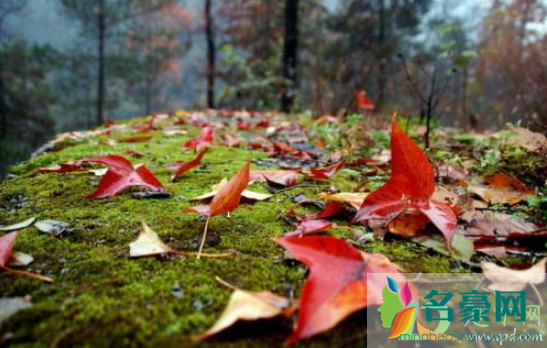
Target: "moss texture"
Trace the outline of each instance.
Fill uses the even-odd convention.
[[[199,128],[187,127],[188,134],[168,137],[158,130],[150,141],[138,143],[121,143],[115,146],[101,145],[101,137],[95,137],[52,153],[42,154],[12,169],[17,176],[0,184],[0,223],[11,224],[32,217],[65,221],[72,226],[73,232],[55,238],[30,227],[22,230],[14,249],[31,254],[36,260],[26,269],[55,278],[53,284],[47,284],[31,279],[0,273],[0,292],[2,297],[32,295],[33,308],[18,313],[3,323],[0,334],[11,347],[265,347],[280,346],[290,333],[291,323],[276,320],[237,326],[216,338],[200,343],[192,343],[191,335],[204,331],[215,322],[225,306],[231,291],[214,281],[216,276],[247,290],[256,291],[269,290],[285,296],[297,296],[307,273],[305,267],[297,262],[285,260],[283,250],[271,240],[292,228],[277,215],[294,204],[289,197],[302,191],[310,196],[321,191],[321,187],[301,187],[275,194],[270,200],[241,207],[228,217],[216,217],[211,220],[206,252],[238,251],[235,257],[221,259],[197,259],[178,257],[128,259],[129,243],[137,237],[140,220],[146,220],[164,241],[175,249],[195,251],[204,226],[203,219],[180,210],[196,204],[187,199],[207,192],[224,177],[230,177],[248,160],[268,157],[265,153],[225,147],[213,147],[206,156],[202,166],[185,174],[175,183],[169,183],[169,173],[161,168],[166,163],[193,158],[194,154],[181,151],[181,143],[199,134]],[[128,148],[145,154],[133,163],[144,163],[174,195],[167,199],[133,199],[128,192],[116,197],[99,200],[85,199],[94,189],[99,179],[90,174],[37,174],[35,169],[89,156],[124,153]],[[380,241],[358,242],[354,232],[342,228],[333,230],[332,234],[345,238],[366,252],[381,252],[408,272],[448,272],[461,266],[449,258],[432,253],[412,243],[397,240],[387,243]],[[365,315],[359,312],[330,332],[300,343],[295,347],[334,347],[365,346]],[[357,185],[348,173],[337,173],[333,186],[349,191]],[[265,186],[254,184],[251,189],[266,192]],[[178,286],[182,291],[173,293]]]

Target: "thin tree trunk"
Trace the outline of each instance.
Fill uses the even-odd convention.
[[[207,48],[207,108],[215,108],[215,86],[216,64],[216,50],[214,36],[213,25],[211,11],[212,4],[212,0],[205,0],[205,25]]]
[[[105,47],[105,36],[106,26],[105,19],[106,15],[104,5],[105,7],[105,0],[100,0],[99,6],[98,29],[98,70],[97,93],[97,97],[96,108],[97,106],[96,119],[97,125],[100,125],[106,122],[104,115],[105,79],[105,53],[104,55]]]
[[[379,0],[379,6],[380,4],[379,13],[379,53],[377,57],[379,61],[378,86],[378,94],[376,103],[378,108],[381,107],[384,98],[386,81],[386,68],[385,45],[386,32],[385,9],[385,0]]]
[[[5,95],[4,75],[3,62],[3,54],[1,46],[0,49],[0,139],[3,139],[8,132],[7,115],[7,109]]]
[[[284,112],[290,112],[294,107],[295,97],[296,93],[297,71],[298,39],[298,6],[299,0],[286,0],[285,7],[285,32],[283,54],[283,67],[284,89],[281,98],[281,110]]]

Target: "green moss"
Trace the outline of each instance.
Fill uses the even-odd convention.
[[[199,133],[199,129],[190,128],[186,136],[165,137],[158,131],[149,142],[103,146],[104,136],[96,136],[53,153],[44,154],[19,165],[12,171],[19,176],[0,184],[0,222],[10,224],[34,216],[40,219],[54,219],[69,222],[74,231],[58,238],[40,233],[33,227],[23,230],[14,249],[34,255],[35,261],[27,269],[55,278],[54,284],[44,284],[34,280],[0,273],[0,291],[3,296],[31,295],[34,306],[13,316],[2,325],[0,335],[12,332],[11,347],[44,347],[54,344],[58,347],[185,347],[191,344],[191,335],[205,330],[218,318],[231,292],[215,281],[216,275],[242,288],[254,291],[270,290],[285,296],[297,296],[305,277],[305,269],[301,264],[283,261],[283,251],[271,240],[292,228],[276,216],[293,204],[289,197],[301,191],[310,196],[325,190],[323,186],[298,188],[278,193],[271,200],[240,208],[227,217],[215,217],[211,221],[206,252],[237,251],[237,256],[225,259],[197,259],[178,256],[159,258],[128,259],[128,244],[137,237],[140,220],[146,220],[165,242],[177,249],[195,251],[204,223],[197,215],[182,213],[182,209],[196,205],[187,198],[208,192],[211,186],[233,175],[248,159],[266,157],[262,152],[215,147],[207,154],[201,167],[185,174],[175,183],[168,182],[169,174],[161,168],[167,163],[193,158],[194,154],[182,151],[181,143]],[[132,162],[146,164],[174,195],[168,199],[133,200],[128,193],[103,200],[85,200],[94,189],[99,179],[88,174],[37,174],[34,169],[91,156],[119,153],[129,149],[143,152],[143,157]],[[427,252],[411,243],[397,241],[390,243],[374,241],[358,245],[363,251],[383,253],[407,271],[449,272],[452,266],[450,259]],[[243,330],[236,335],[215,339],[199,344],[204,347],[261,347],[278,346],[289,335],[290,323],[273,321],[256,327],[256,331]],[[298,345],[304,347],[322,347],[365,344],[363,314],[357,314],[342,324],[339,328]],[[338,173],[333,186],[342,191],[356,190],[357,182],[349,173]],[[333,234],[352,241],[352,234],[345,229],[336,229]],[[174,285],[181,285],[182,297],[175,296],[172,292]],[[251,189],[266,192],[265,186],[255,184]],[[370,185],[378,186],[382,177]]]

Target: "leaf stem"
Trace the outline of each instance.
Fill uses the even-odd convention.
[[[206,239],[208,229],[209,221],[211,217],[212,216],[208,216],[206,221],[203,234],[199,248],[197,255],[197,257],[198,261],[201,257],[204,246]]]
[[[16,274],[22,275],[27,277],[39,280],[46,282],[52,283],[53,281],[51,278],[40,275],[34,273],[21,270],[17,270],[4,266],[0,266],[0,268],[7,272],[7,273]]]
[[[201,257],[212,258],[226,258],[234,255],[234,251],[230,251],[230,252],[215,254],[201,253],[200,255]],[[168,251],[171,253],[178,254],[186,256],[195,256],[199,254],[196,252],[177,251],[172,249],[172,250]]]

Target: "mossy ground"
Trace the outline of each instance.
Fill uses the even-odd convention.
[[[42,233],[33,227],[22,230],[14,249],[31,254],[36,259],[27,269],[54,278],[54,283],[46,284],[32,279],[0,273],[0,292],[3,297],[31,295],[33,307],[18,313],[2,324],[0,335],[10,347],[233,347],[261,347],[280,346],[290,333],[291,322],[271,321],[238,326],[219,337],[200,343],[191,341],[191,335],[202,332],[215,322],[226,304],[231,291],[215,281],[215,275],[248,291],[269,290],[285,296],[297,296],[305,277],[306,268],[297,262],[284,260],[282,249],[272,240],[292,228],[277,215],[294,204],[289,196],[302,192],[311,195],[321,191],[320,187],[299,187],[276,194],[268,201],[243,206],[228,217],[221,216],[211,219],[206,252],[238,251],[235,257],[220,259],[197,259],[178,256],[132,259],[128,257],[129,243],[137,237],[140,220],[145,220],[167,244],[176,249],[195,251],[205,223],[197,215],[181,212],[196,203],[186,199],[210,191],[210,186],[235,173],[248,160],[268,157],[265,153],[240,149],[214,146],[206,156],[201,167],[185,174],[175,183],[169,183],[169,173],[162,169],[163,165],[177,160],[193,158],[194,154],[181,152],[181,143],[199,134],[199,128],[188,127],[188,135],[168,137],[158,131],[150,141],[139,143],[119,144],[114,147],[91,140],[33,158],[12,170],[17,176],[0,184],[0,222],[6,224],[15,223],[31,217],[69,222],[74,231],[58,238]],[[88,174],[37,174],[35,169],[85,157],[121,153],[129,149],[140,151],[145,156],[132,162],[144,163],[174,195],[170,199],[134,199],[127,192],[119,196],[100,200],[85,199],[95,188],[98,178]],[[462,266],[458,262],[402,240],[359,242],[349,229],[336,229],[331,233],[349,240],[366,252],[381,252],[408,272],[451,272]],[[358,313],[330,332],[300,343],[295,347],[341,347],[365,345],[364,316]],[[333,185],[344,190],[350,190],[356,186],[347,173],[338,173]],[[254,184],[251,189],[266,192],[265,186]],[[178,285],[182,290],[175,296],[172,289]]]

